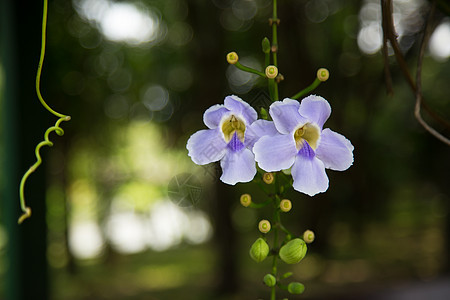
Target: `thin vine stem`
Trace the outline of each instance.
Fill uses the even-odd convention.
[[[41,148],[45,146],[53,147],[53,143],[49,139],[49,134],[54,131],[60,136],[64,135],[64,131],[59,125],[64,121],[69,121],[71,117],[55,111],[46,103],[42,96],[40,89],[40,83],[46,47],[46,32],[48,9],[48,0],[44,0],[43,7],[42,29],[41,42],[41,48],[39,62],[36,77],[36,91],[38,99],[45,109],[55,116],[59,118],[56,122],[55,125],[47,129],[44,135],[44,140],[37,145],[35,149],[36,162],[26,171],[21,180],[19,188],[20,205],[23,213],[19,218],[17,223],[21,224],[23,221],[31,216],[31,208],[26,205],[25,198],[25,185],[28,178],[42,163],[42,158],[40,152]]]
[[[44,0],[43,12],[42,27],[41,46],[40,57],[37,71],[36,80],[36,92],[40,102],[49,112],[56,116],[60,118],[67,118],[68,116],[62,114],[57,112],[50,107],[44,100],[41,94],[40,89],[40,82],[43,64],[45,55],[46,45],[46,29],[47,25],[48,5],[48,0]]]

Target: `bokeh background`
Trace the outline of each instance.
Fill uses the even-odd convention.
[[[236,50],[243,64],[262,70],[264,61],[260,40],[270,35],[271,0],[184,1],[174,0],[115,1],[109,0],[51,0],[49,4],[47,47],[42,79],[42,92],[47,102],[57,111],[72,116],[72,121],[63,123],[64,136],[50,135],[55,146],[43,149],[44,163],[29,179],[26,189],[27,202],[33,209],[33,217],[18,227],[19,206],[18,189],[21,176],[34,161],[34,147],[56,120],[40,106],[33,88],[40,48],[42,1],[7,1],[0,2],[0,77],[1,105],[0,299],[268,299],[268,292],[261,279],[270,269],[269,262],[254,263],[248,255],[248,248],[259,235],[256,223],[269,215],[267,211],[246,209],[239,205],[239,195],[246,192],[261,200],[263,196],[253,183],[228,186],[220,183],[218,165],[197,166],[187,157],[186,142],[191,134],[205,127],[201,119],[205,109],[224,100],[225,95],[236,94],[257,108],[267,104],[266,82],[226,64],[225,54]],[[355,164],[346,172],[328,172],[330,187],[326,193],[312,197],[292,192],[293,211],[283,217],[290,229],[300,235],[306,228],[316,231],[316,241],[310,245],[307,257],[298,265],[280,268],[294,271],[293,278],[307,285],[305,294],[291,299],[448,299],[450,292],[449,147],[429,135],[413,117],[415,99],[389,49],[394,95],[388,97],[383,74],[381,11],[379,0],[279,0],[279,69],[286,79],[279,85],[281,98],[292,96],[311,83],[319,67],[329,68],[331,77],[314,92],[328,99],[334,111],[325,126],[345,135],[354,145]],[[441,0],[434,20],[438,23],[427,48],[423,68],[423,90],[427,104],[449,121],[450,27],[448,4]],[[413,76],[422,34],[430,3],[424,0],[394,0],[394,19],[400,43]],[[449,136],[449,128],[427,119],[439,131]]]

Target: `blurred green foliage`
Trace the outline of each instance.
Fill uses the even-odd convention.
[[[227,94],[235,93],[257,107],[264,98],[264,82],[226,65],[225,54],[234,50],[249,67],[262,68],[264,56],[260,49],[261,39],[271,34],[267,22],[271,9],[269,0],[239,1],[214,1],[154,0],[126,2],[148,11],[159,31],[155,40],[142,44],[111,41],[102,32],[102,23],[93,17],[96,7],[93,1],[53,0],[49,6],[48,47],[43,73],[42,88],[47,100],[58,111],[65,111],[74,118],[65,127],[65,134],[48,153],[47,223],[49,232],[47,257],[52,269],[52,298],[57,299],[219,299],[220,293],[215,290],[220,256],[214,239],[200,246],[192,246],[183,238],[170,251],[156,252],[145,246],[139,254],[122,255],[108,237],[107,223],[116,206],[146,218],[158,200],[168,201],[167,186],[172,177],[184,172],[194,173],[202,183],[203,195],[197,207],[186,209],[206,212],[213,228],[217,227],[212,204],[218,196],[215,168],[195,166],[188,157],[184,145],[191,133],[204,128],[201,115],[205,109],[222,101]],[[346,288],[357,286],[368,291],[403,280],[431,280],[449,271],[449,149],[423,130],[413,116],[414,96],[403,79],[394,60],[390,60],[394,83],[394,96],[386,96],[383,74],[383,61],[380,53],[366,54],[358,47],[357,37],[363,20],[359,12],[369,1],[280,1],[279,68],[285,79],[280,85],[280,98],[292,96],[312,82],[319,66],[330,69],[331,77],[314,92],[330,101],[333,111],[326,125],[349,137],[355,147],[355,163],[346,173],[329,172],[330,187],[327,193],[312,198],[296,193],[290,194],[294,209],[282,216],[300,236],[306,228],[316,231],[316,241],[308,247],[308,255],[294,270],[294,279],[306,284],[305,297],[352,293]],[[239,193],[250,193],[254,199],[262,199],[263,195],[254,184],[240,184],[229,189],[232,227],[227,229],[237,236],[237,251],[229,251],[238,267],[235,275],[242,282],[235,299],[257,298],[265,294],[261,279],[268,266],[253,263],[248,255],[248,249],[257,237],[257,222],[267,216],[264,209],[255,211],[239,206]],[[450,61],[437,61],[428,54],[424,61],[423,80],[426,102],[443,117],[450,116],[448,81],[450,77]],[[87,219],[100,227],[100,251],[91,259],[76,258],[70,246],[71,226]],[[420,35],[415,33],[407,37],[412,41],[404,50],[413,74]],[[4,237],[0,226],[0,276],[4,276]],[[448,129],[434,123],[438,130],[448,134]],[[98,1],[108,6],[116,2]]]

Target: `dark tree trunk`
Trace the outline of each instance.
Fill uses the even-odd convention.
[[[8,242],[6,252],[7,269],[4,277],[5,299],[11,300],[22,299],[48,299],[48,272],[46,256],[46,217],[44,167],[42,166],[32,175],[26,185],[25,196],[29,205],[32,209],[32,218],[28,219],[21,225],[16,224],[21,213],[19,209],[19,184],[21,176],[35,161],[34,148],[42,138],[48,124],[45,118],[45,111],[39,104],[34,90],[36,70],[38,65],[41,33],[40,28],[42,13],[42,1],[29,1],[25,4],[19,1],[7,0],[0,2],[0,19],[1,61],[4,71],[3,93],[2,100],[3,153],[4,157],[2,175],[3,183],[2,198],[2,210],[8,236]]]

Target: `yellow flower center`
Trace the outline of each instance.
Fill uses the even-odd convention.
[[[303,146],[303,141],[307,141],[311,148],[314,150],[317,148],[318,141],[320,136],[319,128],[316,126],[310,123],[306,123],[306,124],[296,130],[294,134],[294,137],[296,144],[297,149],[300,150]]]
[[[244,135],[246,127],[245,126],[244,122],[233,115],[232,115],[222,123],[222,131],[224,135],[225,140],[228,144],[232,138],[234,134],[235,132],[242,143],[244,140]]]

